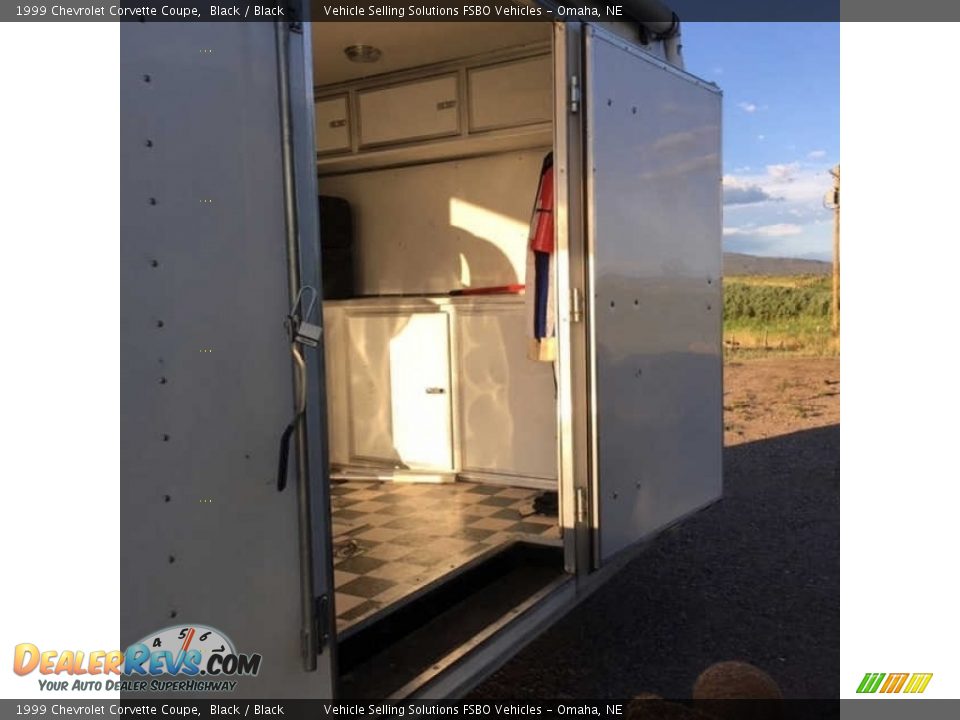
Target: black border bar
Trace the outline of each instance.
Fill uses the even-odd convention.
[[[641,20],[646,4],[643,0],[424,0],[265,0],[258,2],[207,0],[201,3],[194,0],[15,0],[0,4],[0,21],[13,22],[211,22],[271,22],[277,20],[328,22],[493,21],[521,22],[536,21],[596,21]],[[880,20],[884,21],[960,19],[960,4],[919,0],[909,3],[886,0],[798,0],[660,0],[684,22],[762,21],[767,22],[829,22],[843,20]]]

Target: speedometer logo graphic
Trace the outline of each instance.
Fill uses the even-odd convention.
[[[233,642],[226,634],[210,626],[198,624],[184,624],[167,627],[147,635],[126,650],[124,664],[124,676],[152,676],[165,675],[195,677],[200,676],[238,676],[258,674],[262,656],[256,653],[246,654],[238,652]]]
[[[213,653],[217,653],[235,655],[236,651],[233,643],[225,634],[213,627],[199,625],[188,625],[170,626],[140,639],[139,644],[145,645],[152,651],[162,650],[186,653],[191,650],[198,650],[204,658]]]

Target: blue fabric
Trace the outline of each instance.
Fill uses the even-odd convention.
[[[534,338],[539,339],[546,337],[547,311],[550,278],[549,274],[550,262],[550,254],[548,253],[534,251],[535,269],[535,302],[534,325]]]

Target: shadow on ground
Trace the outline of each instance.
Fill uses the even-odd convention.
[[[474,698],[629,698],[643,691],[677,699],[688,698],[697,675],[716,660],[748,660],[771,674],[789,698],[829,698],[838,696],[839,656],[839,424],[729,447],[725,451],[725,499],[663,534],[599,590],[531,644],[473,692]]]

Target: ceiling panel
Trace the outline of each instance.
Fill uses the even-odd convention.
[[[319,86],[470,56],[486,52],[549,40],[552,23],[543,22],[463,22],[313,22],[314,82]],[[352,45],[371,45],[381,50],[381,58],[375,63],[356,63],[347,59],[343,49]]]

